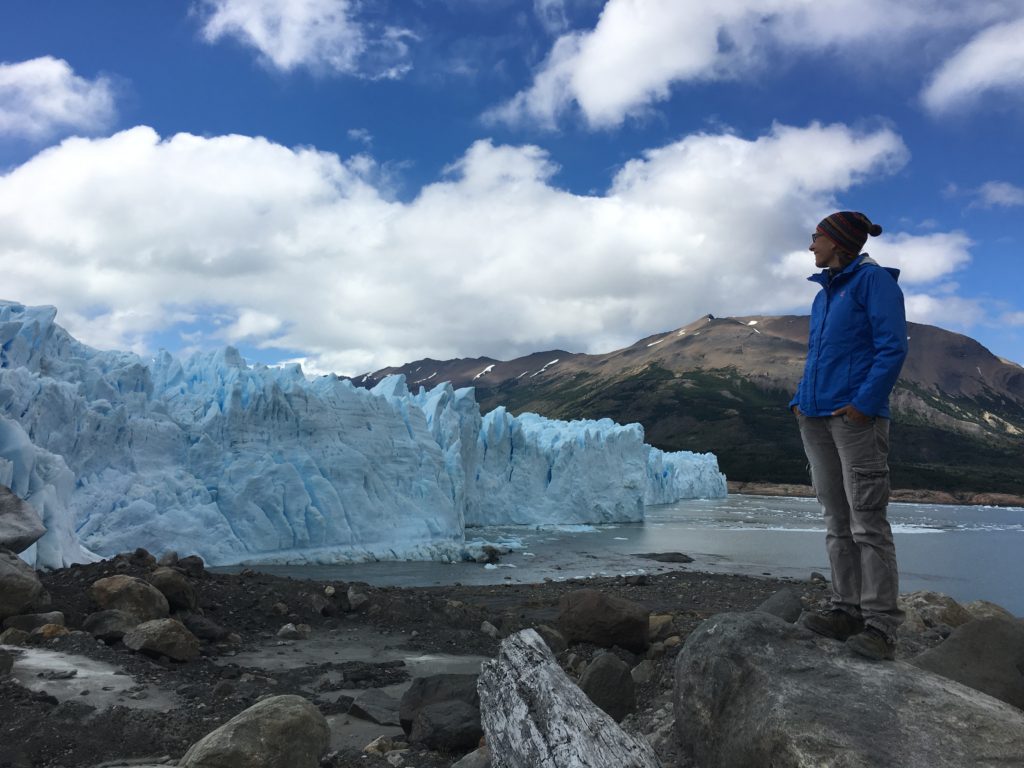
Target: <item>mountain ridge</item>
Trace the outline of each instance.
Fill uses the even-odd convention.
[[[704,315],[678,328],[648,336],[624,348],[598,355],[547,349],[507,361],[486,357],[439,361],[428,358],[354,377],[352,382],[368,388],[394,372],[405,374],[412,388],[449,380],[455,387],[474,386],[483,411],[503,406],[514,413],[532,411],[554,418],[610,418],[621,423],[642,423],[649,443],[665,450],[713,451],[729,479],[744,482],[808,483],[805,459],[797,430],[787,406],[803,370],[809,317],[796,315],[723,317]],[[1024,487],[1024,367],[997,356],[970,337],[933,326],[908,323],[909,354],[890,402],[893,413],[891,462],[894,487],[1023,494]]]

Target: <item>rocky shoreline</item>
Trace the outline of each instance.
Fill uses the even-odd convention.
[[[975,506],[1024,507],[1024,495],[971,492],[951,492],[920,489],[894,489],[891,493],[891,500],[895,502]],[[729,494],[796,497],[814,497],[813,487],[809,485],[728,481],[727,485]]]
[[[50,599],[46,611],[61,614],[62,628],[50,625],[21,637],[9,632],[3,641],[21,640],[19,648],[44,650],[108,664],[135,681],[112,700],[96,705],[102,691],[87,684],[71,697],[57,675],[38,677],[27,687],[10,677],[0,679],[0,695],[6,703],[0,766],[77,767],[141,758],[178,760],[198,739],[268,695],[294,694],[311,699],[326,717],[344,716],[352,707],[354,690],[372,690],[409,682],[409,665],[388,657],[396,655],[492,658],[502,639],[524,628],[558,625],[560,598],[584,587],[641,604],[667,624],[660,631],[666,641],[641,652],[614,649],[631,668],[649,659],[649,678],[638,684],[631,722],[639,732],[652,722],[656,709],[666,706],[673,659],[684,637],[706,618],[723,611],[749,611],[785,585],[814,601],[824,593],[823,584],[687,572],[534,584],[398,588],[281,578],[248,570],[238,574],[213,573],[193,565],[189,573],[177,565],[161,566],[143,550],[101,562],[37,574]],[[94,584],[115,576],[147,582],[160,567],[178,571],[195,590],[197,615],[223,631],[209,631],[194,658],[180,662],[153,651],[133,652],[122,639],[102,641],[80,628],[102,607],[95,599]],[[401,729],[364,720],[351,730],[364,741],[346,744],[345,722],[336,722],[338,734],[324,766],[389,765],[384,756],[362,750],[379,735],[400,738]],[[577,677],[602,649],[593,643],[579,642],[560,651],[559,660]],[[462,756],[449,751],[413,747],[404,765],[450,766]],[[375,649],[380,660],[342,661],[355,646]],[[166,700],[164,712],[139,706],[151,699]],[[299,630],[290,639],[280,636],[286,625]],[[292,655],[303,661],[297,666],[278,662]],[[189,619],[180,609],[174,613],[187,626]],[[340,673],[343,683],[329,682]]]
[[[0,768],[67,768],[126,765],[208,765],[188,750],[236,717],[297,704],[311,711],[325,746],[316,763],[327,768],[380,765],[434,768],[517,764],[489,762],[479,745],[481,712],[475,684],[480,661],[493,658],[525,629],[535,629],[551,649],[555,672],[578,686],[618,722],[624,734],[651,746],[662,768],[690,768],[694,753],[680,738],[676,721],[679,656],[691,634],[723,615],[776,614],[793,621],[802,610],[823,606],[828,590],[823,578],[798,581],[681,571],[661,574],[526,584],[400,588],[282,578],[248,570],[237,574],[209,573],[196,558],[154,557],[141,549],[103,562],[36,574],[48,597],[35,602],[46,614],[6,616],[0,656],[10,659],[8,675],[0,665],[0,698],[4,700]],[[942,644],[958,627],[992,615],[1024,632],[1024,624],[989,603],[963,607],[942,596],[924,593],[904,597],[908,618],[898,656],[908,660]],[[121,637],[97,635],[96,614],[141,610],[143,585],[160,585],[169,608],[167,622],[183,632],[195,629],[194,653],[133,640],[130,627]],[[434,705],[432,719],[420,711],[402,722],[411,690],[462,677],[462,700]],[[422,659],[464,674],[423,675]],[[111,670],[106,677],[92,670],[92,663]]]

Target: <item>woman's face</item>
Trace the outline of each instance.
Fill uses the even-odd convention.
[[[829,238],[820,232],[815,232],[811,237],[811,243],[809,249],[815,256],[815,263],[818,268],[838,268],[841,266],[840,257],[840,250],[836,244]]]

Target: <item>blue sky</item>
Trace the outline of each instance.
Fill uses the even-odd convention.
[[[967,333],[1005,358],[1024,363],[1024,45],[1024,1],[741,0],[715,4],[669,0],[204,0],[177,2],[6,0],[0,28],[0,299],[58,306],[60,323],[88,344],[149,354],[162,347],[181,354],[233,344],[251,361],[300,360],[308,372],[358,373],[423,357],[513,356],[547,348],[605,352],[702,316],[805,313],[813,293],[808,237],[819,218],[836,209],[862,210],[886,230],[865,248],[880,262],[901,268],[909,319]]]

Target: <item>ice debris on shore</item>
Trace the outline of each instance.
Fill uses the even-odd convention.
[[[296,364],[280,368],[247,364],[233,347],[180,360],[163,351],[149,361],[129,352],[98,351],[80,343],[55,323],[56,309],[0,301],[0,480],[37,508],[48,533],[22,556],[38,567],[59,567],[135,548],[198,552],[210,565],[249,562],[332,562],[376,558],[454,559],[461,555],[466,527],[497,524],[594,524],[643,520],[644,505],[686,498],[725,496],[726,485],[713,454],[665,453],[645,444],[641,425],[618,425],[608,420],[563,422],[531,414],[512,416],[502,407],[482,416],[472,388],[455,390],[448,382],[410,394],[403,376],[390,376],[368,391],[329,375],[309,382]]]

